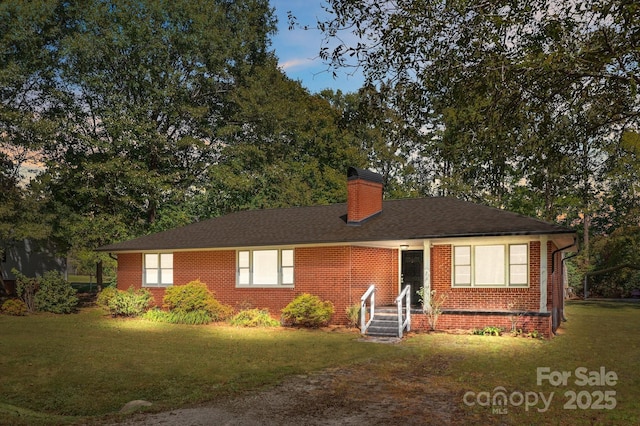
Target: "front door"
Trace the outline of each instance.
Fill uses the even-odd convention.
[[[411,285],[411,305],[420,305],[420,299],[417,293],[423,285],[424,268],[423,265],[423,250],[410,250],[408,251],[402,251],[402,263],[401,267],[402,279],[402,289],[407,285]]]

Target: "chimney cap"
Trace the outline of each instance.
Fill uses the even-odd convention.
[[[382,175],[365,169],[361,169],[353,167],[348,168],[347,176],[348,180],[359,179],[367,180],[368,181],[378,183],[383,183],[383,179]]]

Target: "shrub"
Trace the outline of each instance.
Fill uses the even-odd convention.
[[[70,313],[75,310],[79,302],[76,296],[76,291],[60,272],[56,271],[47,271],[42,278],[29,278],[25,276],[18,271],[14,269],[12,271],[17,278],[16,289],[18,295],[24,302],[29,312],[42,311],[56,313]]]
[[[354,304],[346,308],[346,313],[348,320],[348,327],[352,328],[359,327],[360,323],[360,312],[361,308],[360,304]]]
[[[500,336],[504,330],[500,327],[496,326],[485,326],[484,328],[476,329],[472,330],[472,334],[474,335],[495,336]]]
[[[98,293],[96,300],[96,305],[108,311],[110,302],[113,297],[117,294],[118,290],[115,288],[110,286],[105,288]]]
[[[241,311],[230,319],[230,324],[235,326],[254,327],[275,327],[280,325],[280,322],[272,318],[268,310],[266,309],[247,309]]]
[[[12,272],[16,277],[16,292],[18,297],[24,302],[26,307],[29,312],[36,312],[35,296],[38,286],[38,280],[35,278],[31,278],[27,277],[14,268]]]
[[[143,288],[136,290],[130,287],[127,291],[117,290],[114,296],[110,299],[108,304],[109,312],[114,316],[125,316],[130,317],[142,315],[147,310],[151,303],[152,296],[148,290]]]
[[[202,311],[207,312],[213,321],[220,321],[229,318],[234,310],[231,307],[220,303],[215,297],[213,293],[200,280],[196,280],[183,285],[175,286],[167,288],[163,300],[163,306],[171,312],[184,313]]]
[[[284,325],[310,327],[319,327],[327,324],[334,312],[334,305],[329,301],[323,301],[317,296],[305,293],[298,296],[282,310],[282,321]]]
[[[76,291],[60,272],[56,271],[47,271],[40,280],[39,288],[35,295],[36,308],[40,311],[50,312],[58,314],[67,314],[73,312],[76,308],[79,301],[76,295]]]
[[[4,313],[8,315],[17,316],[22,316],[26,315],[27,311],[27,307],[23,300],[15,299],[9,299],[4,302],[0,310]]]
[[[429,299],[425,301],[425,288],[421,287],[418,291],[419,300],[423,307],[423,311],[427,317],[428,322],[431,330],[436,330],[437,322],[439,317],[442,313],[442,306],[447,298],[447,294],[442,294],[436,297],[436,290],[431,290]]]
[[[144,314],[144,318],[151,321],[175,324],[202,325],[212,322],[212,318],[210,313],[204,310],[200,310],[184,312],[180,311],[165,311],[158,309],[153,309],[148,311]]]

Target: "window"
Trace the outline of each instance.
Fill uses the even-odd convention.
[[[494,245],[454,246],[453,259],[453,287],[503,287],[507,286],[514,287],[525,287],[529,285],[528,254],[528,244],[515,244],[509,245],[494,244]]]
[[[511,286],[528,286],[528,247],[524,243],[519,245],[509,245],[509,257],[510,261],[509,268],[509,281]]]
[[[454,255],[455,274],[454,285],[471,285],[471,246],[458,246],[454,248],[455,257]]]
[[[145,253],[144,258],[143,286],[148,287],[164,287],[173,285],[173,253]]]
[[[238,286],[293,286],[294,282],[294,249],[269,249],[267,250],[248,250],[238,251],[237,265],[238,263],[237,280]]]

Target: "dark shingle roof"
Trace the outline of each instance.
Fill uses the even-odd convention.
[[[406,199],[384,201],[382,213],[358,226],[346,225],[347,204],[322,206],[243,211],[123,242],[102,247],[97,250],[110,252],[131,251],[195,249],[333,243],[352,243],[372,241],[424,239],[431,238],[482,236],[573,234],[572,230],[563,227],[513,213],[451,198],[432,198]]]

